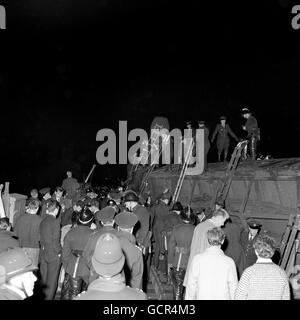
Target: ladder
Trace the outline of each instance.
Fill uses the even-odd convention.
[[[187,153],[185,157],[183,166],[182,167],[178,181],[172,198],[172,203],[174,204],[178,199],[181,189],[186,173],[189,163],[192,153],[194,145],[194,140],[195,139],[191,138],[188,148]]]
[[[143,163],[149,162],[149,154],[151,154],[154,149],[156,150],[154,158],[149,165],[148,169],[143,177],[139,190],[139,194],[143,194],[144,190],[148,184],[148,180],[158,162],[163,150],[163,145],[161,147],[159,144],[159,137],[161,136],[158,131],[159,129],[163,129],[163,127],[156,124],[154,128],[151,131],[151,136],[149,141],[151,141],[150,146],[151,146],[151,150],[149,153],[148,143],[146,149],[145,148],[144,147],[142,152],[141,159],[143,158],[145,162]],[[162,137],[162,145],[166,142],[170,139],[170,135],[169,134]],[[144,156],[144,151],[146,150],[146,156]]]
[[[282,267],[287,273],[289,277],[290,271],[294,263],[295,258],[296,254],[299,244],[299,235],[298,231],[300,230],[300,213],[299,213],[295,215],[290,215],[288,223],[282,241],[281,240],[280,253],[281,258],[278,266]]]
[[[235,148],[232,154],[231,159],[226,170],[224,179],[223,184],[219,187],[215,193],[213,198],[212,199],[211,208],[213,208],[215,203],[218,198],[222,198],[225,201],[227,197],[236,169],[243,152],[247,147],[248,142],[247,140],[243,140],[238,143]]]

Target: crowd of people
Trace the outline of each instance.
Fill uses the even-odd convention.
[[[33,189],[27,202],[25,212],[21,212],[15,220],[14,224],[10,225],[8,218],[0,218],[0,300],[21,300],[36,295],[34,288],[39,285],[44,299],[80,300],[147,299],[147,286],[149,282],[150,268],[154,268],[161,280],[173,284],[173,300],[228,299],[290,299],[289,283],[285,272],[272,261],[276,246],[274,240],[265,234],[260,232],[261,224],[253,219],[249,220],[247,229],[232,221],[221,198],[217,200],[213,209],[206,212],[194,212],[189,206],[184,208],[180,202],[172,203],[172,196],[167,188],[155,199],[148,197],[140,197],[136,192],[129,190],[124,191],[122,186],[113,189],[105,186],[94,188],[90,185],[79,184],[69,170],[62,186],[58,186],[52,195],[50,188]]]

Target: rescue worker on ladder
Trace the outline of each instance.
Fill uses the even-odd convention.
[[[252,115],[251,111],[247,108],[243,108],[242,111],[242,116],[247,120],[244,126],[242,126],[243,130],[247,131],[247,138],[249,142],[250,150],[250,155],[252,160],[256,160],[257,148],[257,142],[260,141],[260,132],[256,118]]]
[[[67,290],[63,290],[61,300],[71,300],[86,288],[87,284],[87,280],[89,275],[89,271],[85,264],[83,263],[82,256],[83,251],[87,243],[89,238],[93,231],[90,228],[93,221],[94,217],[93,213],[88,209],[84,209],[80,214],[77,223],[77,227],[70,230],[66,235],[64,239],[64,243],[62,253],[62,261],[65,271],[65,278],[68,282]]]
[[[120,241],[116,235],[109,233],[104,233],[98,238],[91,261],[93,267],[97,275],[97,279],[90,284],[87,291],[79,295],[75,300],[145,300],[148,298],[140,289],[132,288],[126,286],[124,276],[122,271],[124,266],[125,257],[122,251]]]
[[[173,290],[174,300],[183,300],[183,282],[184,278],[189,257],[190,248],[191,244],[196,221],[196,216],[188,212],[181,211],[180,215],[182,222],[174,227],[172,231],[170,239],[168,245],[168,272],[170,276],[173,286]]]

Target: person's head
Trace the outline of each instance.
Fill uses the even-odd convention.
[[[116,226],[117,224],[119,230],[126,232],[132,233],[133,231],[133,229],[138,220],[138,217],[133,213],[124,211],[116,215],[114,221],[115,219]]]
[[[79,212],[81,212],[84,207],[84,202],[80,200],[78,200],[73,206],[73,210]]]
[[[0,254],[0,276],[2,283],[6,283],[15,287],[24,292],[26,297],[32,296],[33,294],[34,284],[37,279],[32,271],[37,269],[33,262],[33,259],[21,248],[13,248],[5,251]]]
[[[259,233],[259,232],[261,228],[261,224],[257,221],[253,219],[249,219],[247,222],[247,223],[249,227],[249,232],[253,238],[254,237]]]
[[[92,259],[92,264],[97,274],[102,277],[106,278],[110,278],[120,273],[124,266],[125,261],[125,257],[122,251],[120,241],[116,235],[110,233],[106,233],[102,235],[98,238]]]
[[[26,210],[27,213],[32,214],[36,214],[38,212],[39,208],[39,204],[38,200],[32,199],[31,199],[27,205]]]
[[[191,121],[186,121],[186,128],[188,129],[192,129],[192,125]]]
[[[250,116],[251,115],[251,111],[247,108],[243,108],[242,111],[242,116],[246,119],[248,119]]]
[[[224,225],[225,221],[229,218],[229,215],[225,209],[219,208],[221,209],[216,210],[212,213],[212,217],[211,219],[216,226],[216,227],[220,227]]]
[[[275,240],[271,237],[267,235],[258,235],[254,242],[253,246],[255,250],[256,255],[260,258],[271,259],[273,256],[275,252],[276,248],[276,244]]]
[[[90,210],[94,213],[98,211],[99,211],[99,201],[95,199],[92,199],[90,202],[89,207],[90,205]]]
[[[131,191],[127,192],[124,198],[124,202],[127,209],[131,210],[138,204],[139,198],[135,192],[134,191]]]
[[[215,210],[218,210],[222,208],[223,210],[225,207],[225,200],[224,202],[223,198],[220,197],[216,199],[215,206]]]
[[[0,230],[8,230],[10,226],[9,219],[8,217],[2,217],[4,218],[0,218]]]
[[[93,222],[94,218],[94,214],[87,208],[86,208],[80,212],[78,216],[77,224],[80,225],[90,227]]]
[[[161,202],[166,203],[164,204],[168,205],[170,201],[171,195],[169,192],[166,192],[162,194],[161,199],[160,197]]]
[[[31,197],[37,199],[38,197],[38,190],[36,189],[32,189],[30,192]]]
[[[39,191],[42,196],[44,200],[47,200],[51,198],[51,189],[48,187],[44,188],[43,188]]]
[[[207,239],[210,246],[221,246],[223,243],[225,239],[225,234],[223,230],[219,227],[215,227],[207,231]]]
[[[99,212],[97,215],[99,220],[103,226],[108,226],[113,227],[114,223],[114,219],[116,212],[114,208],[110,206],[108,206],[99,211]]]
[[[62,187],[56,187],[55,190],[55,195],[57,198],[61,198],[63,196],[64,190]]]
[[[205,121],[204,120],[200,120],[199,122],[198,120],[198,127],[200,128],[204,128],[205,124]]]
[[[227,120],[225,116],[221,116],[220,118],[220,122],[222,126],[225,126],[226,122],[226,120]]]
[[[86,189],[86,195],[91,199],[93,199],[97,198],[98,194],[97,196],[97,193],[90,187]]]
[[[178,201],[173,204],[172,211],[177,212],[175,213],[179,214],[183,211],[183,207],[181,203]]]
[[[71,171],[67,171],[66,173],[68,178],[71,178],[72,176],[72,172]]]
[[[52,215],[56,217],[58,215],[60,207],[58,202],[57,201],[53,199],[49,199],[47,203],[47,206],[46,213]]]

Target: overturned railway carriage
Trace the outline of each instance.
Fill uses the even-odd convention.
[[[241,223],[245,218],[252,217],[260,221],[263,229],[275,238],[278,243],[282,240],[290,215],[298,213],[298,205],[300,205],[300,158],[291,158],[289,159],[278,159],[255,161],[244,161],[239,164],[234,174],[226,199],[226,207],[231,215],[232,219]],[[193,209],[201,209],[210,207],[217,190],[223,183],[227,167],[227,163],[210,163],[206,172],[200,175],[185,176],[179,196],[178,200],[185,205],[190,204]],[[158,195],[167,188],[174,192],[180,173],[180,166],[165,166],[154,171],[150,177],[148,183],[148,187],[154,197]],[[297,254],[296,260],[299,265],[299,254]]]

